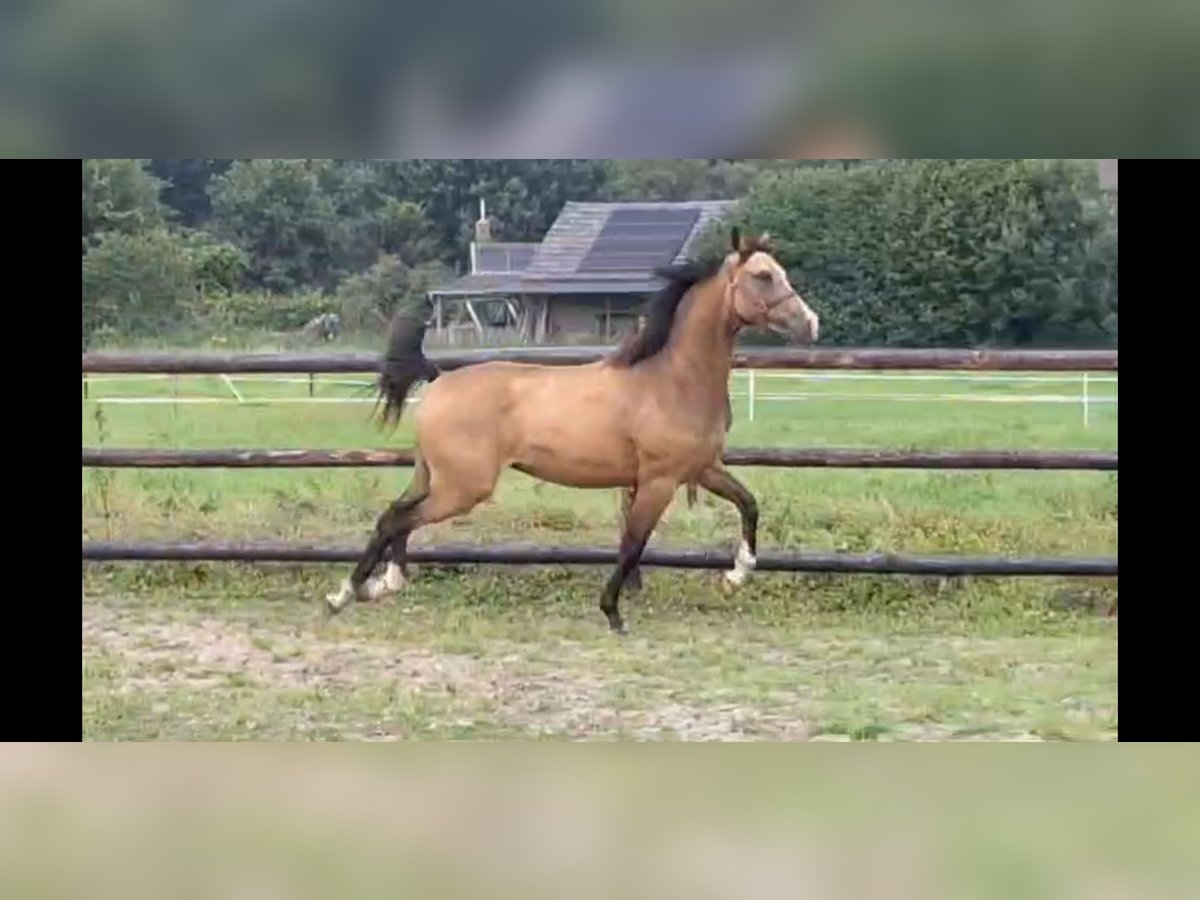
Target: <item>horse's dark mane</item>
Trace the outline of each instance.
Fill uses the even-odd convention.
[[[610,364],[620,367],[630,367],[661,352],[667,344],[679,305],[688,291],[696,285],[715,276],[723,263],[723,258],[718,257],[697,261],[689,261],[655,270],[655,274],[668,282],[650,302],[647,312],[645,325],[633,335],[625,340],[609,358]]]

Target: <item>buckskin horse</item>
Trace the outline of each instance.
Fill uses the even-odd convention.
[[[602,592],[599,605],[613,633],[626,633],[618,607],[620,592],[636,569],[648,539],[680,486],[696,484],[734,504],[740,513],[742,540],[726,580],[739,586],[755,565],[758,511],[756,499],[721,463],[728,424],[728,386],[736,336],[743,327],[765,327],[804,343],[817,340],[819,319],[796,291],[763,236],[745,239],[736,227],[731,230],[731,253],[706,262],[687,262],[657,271],[666,283],[650,305],[645,325],[604,360],[563,367],[494,361],[440,373],[422,352],[426,318],[400,313],[393,320],[378,383],[384,423],[399,421],[408,392],[421,380],[430,383],[414,416],[416,440],[413,481],[383,512],[351,576],[325,602],[334,614],[354,600],[373,601],[404,587],[408,538],[417,528],[467,513],[492,495],[501,472],[509,467],[549,483],[578,488],[624,489],[628,493],[617,563]],[[391,557],[381,578],[371,575],[390,547]]]

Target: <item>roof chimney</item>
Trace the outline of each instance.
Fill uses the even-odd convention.
[[[492,241],[490,222],[486,215],[486,204],[484,199],[480,197],[480,211],[479,218],[475,224],[475,239],[476,243],[487,243]]]

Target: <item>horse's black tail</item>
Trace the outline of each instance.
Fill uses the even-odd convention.
[[[441,372],[424,356],[422,344],[427,325],[424,307],[415,310],[409,309],[398,311],[391,322],[387,346],[378,377],[379,395],[384,404],[381,417],[382,424],[396,424],[401,417],[406,399],[411,390],[418,382],[435,380]]]

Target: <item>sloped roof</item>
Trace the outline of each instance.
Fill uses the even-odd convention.
[[[463,297],[504,296],[523,293],[519,273],[471,273],[460,277],[450,282],[439,285],[430,291],[429,295],[439,295],[447,297]]]
[[[700,215],[674,261],[681,262],[686,259],[698,237],[714,219],[719,218],[735,201],[655,202],[568,202],[540,244],[531,263],[525,272],[525,277],[532,281],[579,278],[578,267],[600,234],[611,214],[618,210],[699,209]],[[653,275],[651,271],[632,274],[634,278],[644,279]],[[613,280],[629,280],[631,275],[615,275]],[[590,273],[587,278],[595,281],[595,273]]]
[[[669,202],[568,202],[534,252],[532,259],[523,271],[495,279],[494,284],[482,280],[487,276],[467,275],[430,293],[451,296],[528,293],[571,294],[624,293],[642,294],[656,291],[662,285],[651,268],[608,272],[592,271],[580,272],[580,267],[601,234],[611,215],[618,210],[696,210],[699,215],[672,262],[683,262],[691,254],[699,237],[707,228],[735,205],[736,201],[726,200]]]

